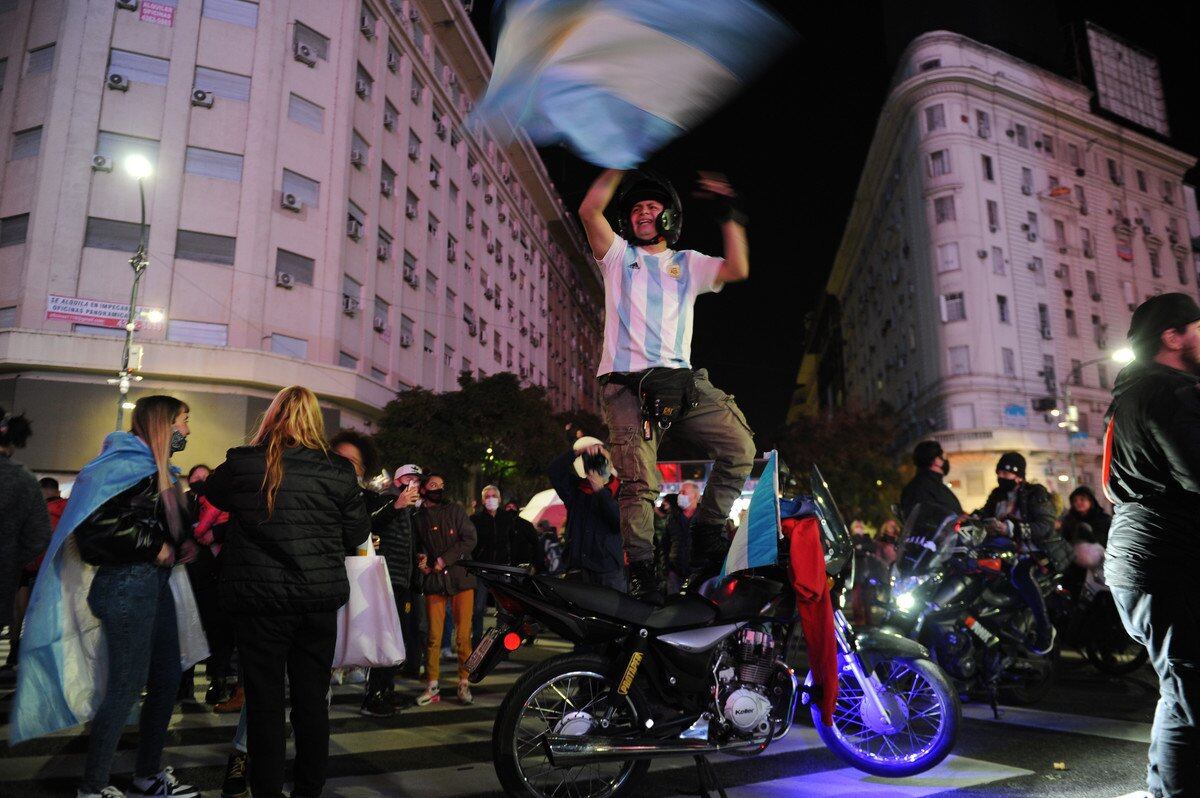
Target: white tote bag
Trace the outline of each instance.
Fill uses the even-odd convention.
[[[338,611],[338,625],[333,667],[388,667],[401,664],[406,658],[401,625],[384,557],[370,555],[346,557],[345,563],[350,586],[349,601]]]
[[[178,629],[181,664],[181,668],[185,671],[210,656],[210,649],[201,622],[197,603],[185,567],[179,566],[173,568],[168,581],[173,595]]]

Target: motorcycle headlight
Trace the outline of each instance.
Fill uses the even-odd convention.
[[[903,613],[908,613],[915,605],[916,599],[912,591],[896,595],[895,599],[895,603],[898,610]]]
[[[910,576],[897,581],[893,590],[893,600],[896,607],[901,613],[907,613],[913,610],[918,604],[918,589],[927,580],[929,576]]]

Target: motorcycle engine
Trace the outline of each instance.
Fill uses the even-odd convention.
[[[949,630],[940,635],[934,650],[938,664],[953,677],[967,682],[976,675],[977,664],[971,639],[971,633],[966,627],[954,630]]]
[[[775,669],[775,643],[771,634],[764,629],[746,628],[740,632],[730,652],[735,666],[724,669],[718,675],[722,694],[729,690],[722,701],[718,701],[723,716],[737,733],[748,736],[765,734],[770,729],[772,704],[765,694],[767,683]]]
[[[750,689],[740,687],[732,692],[726,699],[723,708],[723,715],[738,732],[746,735],[767,733],[770,727],[770,714],[772,706],[768,698]]]

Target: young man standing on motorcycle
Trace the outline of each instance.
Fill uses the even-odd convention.
[[[1150,794],[1167,797],[1200,795],[1200,590],[1194,574],[1200,555],[1200,382],[1200,307],[1193,298],[1180,292],[1151,297],[1134,311],[1128,337],[1137,359],[1118,374],[1105,437],[1104,489],[1115,505],[1108,541],[1104,573],[1123,623],[1130,636],[1145,646],[1160,681],[1160,696],[1152,728],[1147,781]]]
[[[627,178],[618,199],[619,237],[604,214],[622,182],[624,172],[606,169],[594,182],[578,210],[593,254],[601,266],[607,299],[603,351],[598,373],[613,462],[622,479],[619,496],[622,536],[629,561],[630,595],[653,598],[658,592],[654,563],[653,521],[659,481],[656,465],[658,445],[667,428],[697,443],[715,462],[693,525],[693,568],[709,576],[719,569],[728,546],[722,526],[752,467],[755,450],[750,429],[732,397],[710,384],[706,370],[691,371],[690,352],[695,297],[747,278],[750,269],[744,216],[737,208],[734,190],[721,176],[702,173],[698,188],[702,196],[717,200],[725,258],[672,250],[682,227],[682,206],[671,183],[647,172],[635,172]]]
[[[1016,592],[1032,611],[1036,627],[1035,640],[1029,648],[1032,653],[1044,656],[1052,650],[1055,639],[1055,630],[1050,620],[1044,597],[1034,575],[1038,559],[1048,558],[1056,572],[1062,572],[1070,562],[1069,549],[1055,528],[1055,513],[1049,493],[1043,486],[1026,482],[1026,459],[1017,452],[1006,452],[998,461],[996,470],[997,486],[990,494],[983,508],[974,514],[992,521],[992,530],[1028,547],[1011,571],[1010,579]]]

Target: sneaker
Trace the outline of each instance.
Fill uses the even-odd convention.
[[[423,706],[439,702],[440,700],[440,685],[436,682],[431,682],[427,684],[425,691],[417,698],[417,704]]]
[[[99,792],[86,791],[82,789],[77,789],[76,798],[125,798],[125,794],[117,788],[113,786],[107,786]]]
[[[1051,624],[1048,633],[1039,631],[1033,643],[1027,646],[1028,650],[1032,653],[1039,656],[1045,656],[1051,653],[1056,642],[1057,634],[1056,628]]]
[[[390,698],[389,694],[385,691],[381,690],[376,692],[367,694],[360,709],[360,714],[365,716],[380,717],[388,717],[392,716],[396,713],[396,709]]]
[[[458,685],[457,694],[459,702],[465,705],[469,705],[473,704],[473,696],[466,680],[461,680]]]
[[[126,794],[131,798],[198,798],[200,791],[194,787],[181,782],[173,775],[173,768],[168,766],[156,776],[148,778],[135,777],[132,781],[132,789]]]
[[[230,698],[228,687],[224,678],[211,682],[205,693],[204,703],[210,706],[214,706],[224,702]]]
[[[246,775],[248,760],[248,754],[236,750],[229,756],[222,787],[222,798],[247,798],[250,794]]]
[[[238,685],[231,696],[225,701],[214,706],[213,711],[220,714],[233,713],[240,713],[244,704],[244,691],[241,685]]]
[[[450,647],[446,647],[441,650],[441,659],[454,659],[456,655],[454,649]]]
[[[347,684],[365,684],[368,678],[366,669],[359,667],[354,667],[347,671],[345,680]]]
[[[343,669],[338,668],[333,670],[331,673],[330,686],[339,686],[345,683],[345,673]]]

